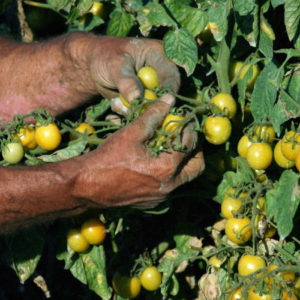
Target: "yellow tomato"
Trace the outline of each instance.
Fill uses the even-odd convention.
[[[95,128],[89,124],[84,122],[82,122],[75,128],[75,132],[76,131],[82,134],[86,134],[90,136],[96,137],[96,135],[92,133],[96,132],[95,131]],[[79,137],[75,135],[77,134],[70,133],[70,140],[74,140],[78,138]]]
[[[204,135],[207,141],[212,144],[216,145],[220,145],[224,143],[228,140],[231,135],[232,128],[230,120],[226,117],[216,116],[210,116],[208,117],[207,117],[204,123]]]
[[[88,242],[90,244],[96,245],[102,243],[104,240],[106,236],[106,228],[104,224],[102,222],[97,219],[89,219],[83,223],[81,227],[81,232],[84,237]]]
[[[152,67],[148,66],[144,66],[138,71],[137,75],[141,81],[143,85],[146,89],[154,90],[155,88],[159,88],[160,82],[159,84],[159,79],[157,73]]]
[[[122,297],[131,299],[136,298],[139,294],[141,289],[141,285],[139,279],[135,277],[131,277],[123,275],[117,274],[116,274],[113,279],[112,283],[114,291]]]
[[[299,152],[296,157],[295,162],[296,167],[297,169],[299,173],[300,171],[300,152]]]
[[[247,135],[243,135],[240,139],[238,143],[238,147],[237,149],[238,153],[241,157],[246,158],[247,152],[249,148],[252,144],[252,143]]]
[[[282,153],[282,147],[281,149],[282,140],[279,140],[276,144],[276,145],[274,149],[274,159],[276,163],[279,167],[287,169],[291,168],[295,165],[295,161],[291,160],[288,160]]]
[[[98,16],[103,19],[105,19],[107,15],[107,10],[106,12],[105,4],[101,2],[97,1],[94,1],[91,8],[90,8],[89,12],[94,15]]]
[[[237,244],[243,244],[250,240],[250,239],[252,235],[252,231],[250,223],[251,222],[249,218],[245,216],[246,217],[240,218],[231,218],[227,220],[225,227],[225,232],[228,239],[233,242]]]
[[[23,146],[25,148],[31,150],[35,149],[37,147],[37,143],[35,137],[35,131],[34,127],[26,125],[24,128],[21,128],[18,133],[14,134],[13,133],[13,138],[19,140]]]
[[[239,259],[238,264],[238,271],[239,275],[244,276],[246,276],[258,271],[259,270],[266,267],[266,265],[265,261],[262,257],[255,255],[251,255],[245,254]]]
[[[273,157],[273,152],[271,146],[267,143],[262,142],[260,143],[254,143],[248,148],[246,156],[246,159],[250,167],[257,170],[263,170],[269,167],[272,161]]]
[[[242,287],[239,287],[239,288],[232,292],[229,298],[229,300],[243,300],[244,298],[242,296]]]
[[[235,100],[230,94],[226,93],[219,93],[213,97],[210,101],[210,103],[213,103],[220,111],[224,113],[224,115],[231,119],[235,116],[237,109],[236,101]],[[216,109],[213,107],[212,106],[212,111],[213,113],[217,113]]]
[[[86,251],[89,247],[89,243],[88,242],[81,233],[79,229],[71,229],[68,233],[67,238],[67,242],[70,248],[76,252],[82,252]]]
[[[49,151],[56,149],[59,145],[62,139],[61,134],[59,129],[55,123],[50,123],[46,125],[40,125],[38,122],[36,125],[35,138],[38,145],[43,149]]]
[[[253,288],[252,286],[248,292],[248,300],[272,300],[272,298],[270,294],[260,294],[256,292],[255,293],[255,288],[253,285]]]
[[[256,136],[257,136],[259,141],[263,141],[268,143],[272,143],[274,141],[276,134],[274,128],[270,125],[262,125],[264,126],[257,125],[254,131]]]
[[[290,131],[282,138],[281,149],[282,153],[288,160],[292,160],[293,161],[296,159],[297,155],[300,151],[300,133],[295,133],[294,131]]]

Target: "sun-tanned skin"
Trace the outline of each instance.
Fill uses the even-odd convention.
[[[91,207],[112,207],[126,205],[149,207],[164,199],[168,193],[180,185],[193,179],[204,170],[203,154],[197,145],[197,136],[189,125],[183,130],[182,139],[186,152],[161,153],[158,158],[154,158],[146,148],[145,143],[153,134],[156,128],[160,125],[174,103],[174,98],[168,94],[151,106],[138,119],[109,137],[95,150],[85,155],[57,163],[30,167],[17,166],[0,168],[0,232],[7,232],[25,225],[80,213]],[[92,96],[100,93],[103,97],[112,98],[120,92],[130,101],[141,96],[143,92],[143,88],[135,73],[142,65],[148,65],[157,70],[162,87],[177,91],[180,83],[179,73],[175,65],[167,60],[163,53],[161,42],[156,40],[108,37],[98,37],[92,34],[72,33],[41,43],[23,44],[0,38],[0,124],[11,121],[14,114],[24,114],[43,106],[55,116],[81,104]]]

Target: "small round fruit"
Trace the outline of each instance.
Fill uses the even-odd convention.
[[[238,153],[241,157],[246,158],[247,152],[249,148],[252,144],[252,143],[247,135],[243,135],[240,139],[238,143],[238,147],[237,149]]]
[[[276,134],[274,128],[270,125],[261,125],[263,126],[258,125],[257,127],[256,125],[255,132],[254,130],[256,136],[257,136],[259,141],[263,141],[268,143],[272,143],[274,141]]]
[[[175,133],[171,134],[171,138],[177,137],[176,136],[176,132],[174,131],[178,130],[179,133],[182,129],[184,125],[182,123],[179,127],[179,122],[183,120],[185,118],[181,115],[168,114],[164,120],[162,126],[162,128],[165,128],[165,131],[168,132],[173,132]]]
[[[251,222],[249,218],[245,216],[246,217],[240,218],[231,218],[227,220],[225,227],[225,232],[228,239],[233,242],[237,244],[243,244],[250,240],[250,239],[252,235],[252,231],[250,223]]]
[[[35,138],[35,129],[31,126],[26,125],[18,131],[19,132],[15,134],[14,133],[13,138],[16,139],[21,142],[24,148],[31,150],[35,149],[37,146],[37,144]]]
[[[262,142],[260,143],[254,143],[248,148],[247,152],[246,159],[250,167],[257,170],[263,170],[269,167],[272,161],[273,157],[273,152],[271,146],[267,143]]]
[[[286,300],[296,300],[298,299],[294,293],[290,291],[291,292],[285,291],[283,291],[282,296],[283,298],[281,299]]]
[[[10,164],[15,164],[19,163],[22,159],[24,155],[24,150],[22,144],[17,142],[10,142],[3,146],[2,152],[2,156],[5,161]]]
[[[212,144],[217,145],[219,145],[225,143],[229,138],[231,134],[232,128],[230,120],[226,117],[214,116],[210,116],[208,117],[207,117],[204,123],[204,135],[207,141]]]
[[[73,251],[78,252],[82,252],[86,251],[89,247],[89,243],[88,242],[81,233],[79,229],[71,229],[68,233],[67,238],[67,242],[69,246]]]
[[[141,285],[139,279],[135,277],[131,277],[119,274],[116,274],[113,278],[112,285],[115,292],[122,297],[131,299],[136,298],[139,294],[141,289]]]
[[[236,101],[234,99],[230,94],[226,93],[220,93],[216,95],[210,100],[210,104],[211,103],[215,104],[221,113],[222,112],[230,119],[234,117],[236,113],[237,109]],[[216,109],[213,107],[212,106],[212,111],[213,113],[217,113]]]
[[[230,197],[228,197],[224,199],[221,205],[221,211],[223,215],[226,219],[233,218],[239,211],[242,206],[243,202],[241,199],[234,198]]]
[[[282,153],[288,160],[292,160],[293,161],[296,159],[297,155],[300,151],[300,133],[296,133],[293,131],[289,131],[289,132],[285,134],[286,135],[282,138],[281,149]]]
[[[276,163],[279,167],[287,169],[291,168],[295,165],[295,161],[289,160],[282,154],[281,146],[282,142],[282,140],[279,140],[276,144],[275,148],[274,149],[274,159]]]
[[[246,299],[251,300],[272,300],[272,298],[270,294],[260,294],[257,292],[255,292],[255,287],[253,286],[249,289],[248,294],[248,298]]]
[[[208,260],[208,264],[218,270],[221,266],[224,260],[220,259],[215,255],[211,256]]]
[[[242,287],[239,287],[239,288],[232,292],[229,298],[229,300],[241,300],[243,299],[242,294]]]
[[[88,242],[90,244],[95,245],[99,244],[103,242],[106,236],[106,228],[105,226],[100,220],[96,219],[89,219],[82,224],[81,228],[81,232],[84,237]]]
[[[146,89],[154,90],[155,88],[159,88],[159,79],[157,73],[153,68],[148,66],[144,66],[138,71],[137,75],[141,81],[143,85]]]
[[[56,149],[59,145],[61,141],[62,138],[59,129],[55,123],[50,123],[46,125],[41,125],[39,123],[35,124],[37,125],[35,133],[35,138],[38,145],[43,149],[49,151]]]
[[[91,8],[90,7],[89,13],[90,13],[103,19],[106,18],[107,13],[106,8],[104,3],[98,1],[94,1]]]
[[[296,168],[298,171],[299,173],[300,171],[300,152],[299,152],[296,157],[295,162]]]
[[[95,137],[97,135],[93,134],[95,132],[95,128],[89,124],[84,122],[82,122],[75,128],[75,132],[76,131],[82,134],[87,134],[87,135]],[[79,137],[75,135],[77,134],[70,133],[70,140],[74,140],[78,138]]]
[[[245,254],[239,259],[238,264],[238,271],[239,275],[244,276],[246,276],[255,272],[261,269],[266,267],[266,265],[265,261],[262,257],[255,255],[251,255]]]
[[[155,266],[151,266],[149,267],[148,267],[142,272],[140,276],[140,280],[141,284],[146,290],[151,291],[157,290],[160,286],[162,281],[162,275]]]
[[[230,68],[230,76],[231,80],[234,79],[239,73],[239,76],[238,80],[242,80],[250,67],[250,64],[245,64],[247,65],[243,66],[243,62],[239,61],[235,61],[231,63]],[[259,68],[256,64],[252,66],[252,75],[251,79],[248,80],[247,85],[248,90],[251,91],[253,90],[255,82],[260,72],[260,70]]]

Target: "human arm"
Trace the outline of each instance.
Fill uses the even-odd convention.
[[[180,80],[179,74],[175,65],[166,59],[164,54],[161,41],[148,39],[123,38],[107,36],[102,37],[89,33],[82,33],[76,32],[58,37],[48,41],[28,44],[12,41],[0,36],[0,100],[1,110],[0,123],[5,123],[11,120],[14,114],[25,114],[42,106],[55,115],[71,109],[83,103],[91,97],[100,93],[104,97],[111,98],[121,93],[126,99],[130,101],[143,95],[143,87],[135,73],[144,65],[152,66],[158,73],[162,88],[169,88],[174,91],[178,91]]]
[[[174,103],[174,99],[169,95],[165,95],[162,99],[151,106],[138,119],[109,137],[95,150],[82,156],[61,162],[31,167],[11,167],[0,168],[0,231],[6,231],[38,221],[44,221],[79,213],[91,207],[103,208],[129,205],[147,207],[165,199],[166,195],[180,185],[193,179],[204,170],[204,162],[201,150],[197,148],[197,133],[188,126],[183,130],[182,142],[185,152],[173,151],[162,153],[156,158],[152,156],[150,151],[145,145],[147,140],[153,136],[155,129],[160,125]]]

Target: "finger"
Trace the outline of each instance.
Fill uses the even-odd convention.
[[[135,71],[134,62],[131,56],[125,53],[120,59],[119,63],[119,67],[112,70],[112,78],[115,78],[117,88],[122,96],[130,103],[135,99],[141,98],[144,92],[144,88],[141,82],[138,78]]]
[[[175,98],[169,94],[165,94],[158,100],[147,109],[138,119],[133,122],[128,126],[130,131],[132,132],[132,136],[135,142],[143,143],[153,136],[156,130],[161,124],[175,102]]]

